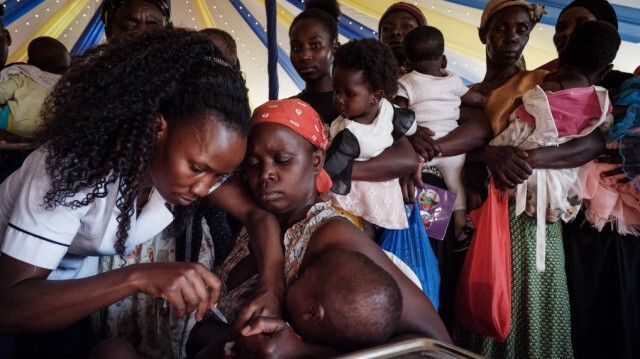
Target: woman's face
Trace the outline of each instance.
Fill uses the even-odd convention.
[[[191,124],[172,127],[160,114],[156,121],[156,127],[158,131],[156,149],[150,165],[150,177],[152,183],[166,201],[172,204],[187,206],[196,199],[207,195],[211,187],[219,181],[222,176],[231,173],[241,162],[245,154],[247,141],[245,137],[236,131],[228,128],[216,118],[219,114],[211,112],[204,114]]]
[[[583,7],[575,7],[567,10],[558,18],[555,28],[555,33],[553,37],[553,41],[559,55],[562,50],[563,50],[569,37],[572,33],[575,27],[585,22],[597,20],[595,17],[590,11]]]
[[[529,39],[530,32],[533,28],[533,24],[529,15],[525,8],[518,6],[510,6],[499,11],[492,16],[486,27],[486,31],[481,31],[481,38],[486,45],[487,60],[494,65],[505,67],[515,64],[521,57],[523,51]]]
[[[315,202],[316,192],[315,179],[324,164],[324,150],[314,150],[310,142],[286,126],[274,123],[261,123],[255,125],[249,137],[247,155],[245,159],[248,181],[254,197],[262,207],[275,214],[282,221],[297,221],[304,217],[310,205]]]
[[[329,33],[323,24],[318,21],[311,19],[305,19],[297,22],[292,28],[290,34],[290,59],[297,72],[305,82],[312,82],[331,75],[333,56],[336,45],[332,41]]]
[[[166,25],[161,11],[155,5],[143,0],[132,0],[124,3],[115,13],[111,24],[111,31],[110,38],[115,38],[135,32],[141,32],[164,27]]]
[[[412,15],[405,11],[395,11],[386,17],[381,25],[379,37],[380,41],[390,47],[395,55],[396,59],[404,59],[403,41],[408,32],[414,28],[419,26],[417,19]]]

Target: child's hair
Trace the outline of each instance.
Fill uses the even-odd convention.
[[[583,23],[577,26],[572,33],[564,49],[560,55],[564,66],[572,66],[580,70],[585,74],[590,74],[596,72],[611,63],[615,58],[621,42],[620,36],[614,26],[604,21],[597,20]]]
[[[234,66],[240,69],[239,59],[238,59],[236,42],[231,35],[227,32],[223,30],[216,28],[207,28],[200,30],[200,34],[201,33],[211,38],[220,38],[221,42],[214,42],[214,44],[220,49],[224,56],[227,61]]]
[[[397,77],[397,61],[392,51],[389,47],[378,40],[371,38],[363,38],[365,39],[352,40],[338,48],[335,54],[333,67],[341,67],[363,72],[363,78],[369,84],[371,91],[383,90],[385,95],[391,95],[396,93],[398,88]]]
[[[403,308],[402,294],[396,281],[390,274],[368,257],[361,253],[342,249],[335,249],[326,253],[312,264],[316,271],[327,274],[326,280],[322,282],[318,300],[325,308],[325,316],[334,329],[335,336],[323,339],[323,344],[336,348],[349,351],[382,344],[393,334],[397,327]]]
[[[44,198],[45,209],[60,205],[75,208],[85,206],[115,190],[121,193],[116,205],[119,210],[116,250],[122,254],[131,218],[135,213],[135,201],[143,183],[145,173],[154,154],[156,142],[155,117],[160,113],[171,127],[196,124],[205,114],[212,113],[216,116],[206,116],[229,129],[246,136],[250,125],[250,111],[245,83],[241,73],[221,60],[222,54],[207,37],[194,31],[169,27],[139,34],[128,39],[116,40],[87,51],[59,81],[55,89],[45,102],[43,112],[45,125],[38,138],[47,142],[46,168],[51,180],[51,186]],[[73,196],[86,189],[88,194],[78,197]]]
[[[57,74],[61,74],[65,72],[70,65],[70,55],[68,50],[61,42],[54,38],[45,36],[34,38],[28,45],[28,63],[39,68],[44,71]]]
[[[443,56],[444,52],[444,37],[440,30],[431,26],[422,26],[412,29],[403,40],[404,52],[408,60],[412,62],[433,61]]]
[[[337,0],[309,0],[305,2],[305,10],[296,16],[292,22],[289,29],[289,36],[291,36],[291,30],[297,22],[304,20],[311,19],[318,21],[322,24],[329,33],[331,42],[337,42],[338,38],[338,23],[340,15],[340,8]]]

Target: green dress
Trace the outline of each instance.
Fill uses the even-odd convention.
[[[565,260],[560,222],[548,223],[546,227],[546,270],[539,274],[536,270],[536,220],[523,214],[517,217],[514,211],[515,205],[511,200],[509,206],[512,259],[512,323],[510,332],[503,344],[459,328],[454,328],[454,343],[462,347],[492,358],[572,358],[570,308],[565,269]]]

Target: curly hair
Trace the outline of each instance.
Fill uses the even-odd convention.
[[[600,20],[586,22],[576,26],[568,40],[566,45],[560,56],[565,66],[573,66],[581,71],[586,75],[596,72],[611,63],[615,58],[621,42],[619,34],[616,28],[610,23]]]
[[[331,42],[338,42],[338,23],[340,15],[340,8],[338,2],[335,0],[309,0],[305,2],[305,10],[297,15],[292,22],[289,28],[289,35],[291,38],[291,31],[298,22],[310,19],[315,20],[321,23],[329,33]]]
[[[397,93],[397,70],[398,66],[397,61],[392,51],[389,47],[378,40],[371,38],[363,38],[365,39],[352,40],[338,48],[335,54],[333,68],[341,67],[363,72],[363,79],[369,84],[371,91],[383,90],[385,95],[391,95]]]
[[[46,170],[51,179],[51,187],[44,197],[45,208],[51,209],[59,205],[75,208],[89,205],[97,198],[103,198],[116,185],[119,194],[116,205],[119,210],[116,250],[122,255],[132,217],[135,213],[135,202],[143,181],[144,175],[154,154],[156,141],[155,116],[160,113],[171,127],[194,125],[204,117],[211,118],[229,129],[247,136],[250,123],[250,111],[245,83],[241,73],[222,60],[222,54],[204,35],[188,30],[168,27],[99,46],[81,57],[60,80],[43,107],[44,127],[38,135],[47,148]],[[213,112],[217,116],[201,116]]]
[[[408,60],[413,62],[430,61],[438,60],[437,59],[444,55],[444,38],[442,33],[437,28],[430,26],[421,26],[413,29],[407,34],[403,41],[403,48]]]

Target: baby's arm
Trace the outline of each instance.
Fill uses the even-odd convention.
[[[471,106],[476,107],[482,107],[486,101],[486,97],[479,92],[472,90],[468,90],[465,94],[461,96],[461,101],[463,105]]]
[[[399,107],[404,108],[408,108],[409,104],[409,100],[405,97],[399,96],[395,96],[393,100],[393,103]]]

